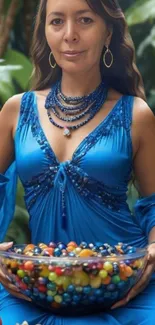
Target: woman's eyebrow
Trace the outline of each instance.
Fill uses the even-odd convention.
[[[92,11],[88,9],[84,9],[86,10],[79,10],[75,12],[75,16],[76,15],[87,13],[92,13]],[[48,16],[48,17],[52,15],[53,16],[64,16],[65,14],[61,12],[57,11],[53,11],[55,12],[51,12]]]

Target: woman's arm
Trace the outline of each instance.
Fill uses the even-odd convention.
[[[16,126],[19,113],[20,101],[21,95],[16,95],[18,96],[14,96],[6,102],[2,109],[0,113],[0,173],[4,173],[7,169],[14,159],[14,142],[13,138],[14,132]]]
[[[135,101],[133,112],[133,132],[137,135],[138,141],[138,148],[134,160],[134,171],[138,185],[139,190],[142,196],[148,196],[155,192],[155,117],[151,110],[145,102],[138,98]]]
[[[21,94],[13,97],[9,100],[7,102],[0,113],[0,241],[4,237],[5,233],[13,215],[14,208],[15,202],[15,189],[16,183],[14,179],[14,167],[12,170],[12,165],[9,169],[11,168],[10,176],[10,180],[6,178],[3,174],[8,168],[14,160],[14,143],[13,136],[16,128],[19,111]],[[21,294],[17,288],[12,284],[8,280],[0,266],[0,282],[7,290],[10,294],[14,295],[18,298],[25,299],[30,301],[30,299]],[[13,243],[0,243],[0,250],[6,250],[11,247]]]
[[[155,241],[155,118],[153,114],[150,109],[144,101],[138,98],[136,98],[134,103],[133,116],[132,132],[133,148],[137,147],[137,150],[134,156],[134,171],[138,188],[140,193],[143,198],[137,202],[135,212],[135,216],[148,237],[148,242]],[[117,308],[126,304],[137,295],[144,290],[149,283],[152,275],[155,269],[155,243],[148,246],[147,263],[145,270],[142,277],[138,283],[131,289],[126,297],[120,301],[113,305],[112,309]]]
[[[137,98],[135,101],[133,113],[133,131],[136,135],[138,139],[138,148],[134,160],[134,170],[136,181],[138,185],[139,193],[140,191],[141,196],[146,197],[146,209],[147,207],[147,197],[151,196],[150,197],[150,203],[148,200],[148,206],[153,207],[153,211],[151,208],[150,212],[154,218],[154,225],[149,214],[148,221],[148,228],[147,228],[149,232],[148,239],[149,242],[155,241],[155,197],[150,195],[155,194],[155,118],[151,110],[143,100]],[[142,201],[143,207],[145,202],[145,201]],[[154,205],[152,204],[154,200]]]

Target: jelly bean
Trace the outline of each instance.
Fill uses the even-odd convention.
[[[70,302],[71,301],[71,297],[69,293],[64,293],[63,296],[63,300],[66,302]]]
[[[128,277],[132,276],[133,272],[132,268],[130,266],[126,266],[125,269],[125,275]]]
[[[25,276],[25,272],[23,270],[19,270],[18,269],[17,274],[20,278],[24,278]]]
[[[58,267],[55,268],[55,273],[59,276],[63,274],[64,272],[64,270],[62,268]]]
[[[114,291],[116,289],[116,285],[112,283],[108,285],[107,288],[108,291]]]
[[[119,275],[114,275],[113,277],[112,275],[111,281],[112,283],[117,284],[122,280],[120,279]]]
[[[55,281],[57,278],[57,276],[55,272],[50,272],[48,278],[50,281]]]
[[[49,271],[47,266],[42,266],[42,268],[40,272],[40,277],[48,277],[50,272]]]
[[[28,244],[25,248],[23,252],[24,254],[29,251],[33,251],[33,250],[35,247],[36,246],[32,244]]]
[[[104,267],[104,271],[105,270],[108,272],[112,272],[113,270],[113,266],[111,262],[107,261],[108,262],[105,262],[103,266]]]
[[[107,285],[111,282],[111,278],[112,277],[108,276],[104,279],[102,279],[102,284]]]
[[[101,284],[101,277],[97,276],[96,277],[95,276],[93,280],[93,277],[90,281],[90,284],[92,288],[99,288]]]
[[[60,257],[61,255],[61,250],[59,248],[55,248],[53,254],[55,257]]]
[[[47,302],[53,302],[54,298],[51,296],[47,296],[46,300],[47,298]]]
[[[79,247],[78,246],[77,243],[76,243],[72,241],[68,243],[67,246],[71,246],[75,248]]]
[[[24,264],[24,270],[30,271],[34,270],[34,265],[32,261],[26,261]]]
[[[75,288],[75,286],[74,285],[70,285],[67,287],[67,291],[70,292],[74,292]]]
[[[54,297],[54,301],[60,304],[62,301],[62,297],[59,295],[55,295]]]
[[[52,248],[56,248],[57,244],[56,246],[56,243],[52,242],[50,242],[48,246]]]
[[[38,283],[41,284],[45,285],[47,282],[47,278],[41,277],[38,278]]]
[[[80,246],[83,250],[84,249],[88,247],[88,244],[87,243],[83,241],[84,242],[81,242]]]
[[[44,293],[45,292],[47,291],[46,287],[43,285],[38,285],[38,289],[39,291]]]
[[[107,271],[103,269],[103,271],[102,269],[99,273],[99,276],[103,279],[107,278],[108,274],[108,272]]]
[[[83,288],[83,293],[86,294],[91,294],[89,293],[93,290],[92,289],[90,285],[86,286]]]
[[[55,291],[56,289],[56,284],[55,283],[51,283],[51,282],[47,284],[47,288],[52,291]]]
[[[77,255],[80,257],[87,257],[94,256],[94,252],[92,250],[88,249],[84,249]]]

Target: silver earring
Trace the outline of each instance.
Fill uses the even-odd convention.
[[[57,65],[56,62],[53,66],[51,60],[51,59],[53,55],[52,51],[51,53],[50,51],[49,58],[49,63],[53,70],[54,69],[55,69]]]
[[[114,59],[113,55],[110,49],[109,50],[109,46],[106,46],[106,50],[103,56],[103,60],[104,64],[107,68],[110,68],[112,66]],[[106,56],[109,55],[110,55],[111,61],[108,65],[106,61]]]

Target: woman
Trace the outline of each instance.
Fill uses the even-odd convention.
[[[155,118],[146,103],[141,77],[134,62],[134,48],[128,33],[127,27],[123,13],[115,0],[41,0],[39,7],[34,34],[33,44],[34,80],[33,91],[13,97],[5,104],[0,116],[0,146],[1,158],[0,162],[1,210],[1,242],[13,214],[16,177],[18,173],[25,189],[25,199],[30,218],[32,243],[56,241],[66,242],[73,240],[79,243],[83,240],[88,242],[103,241],[113,245],[120,241],[144,248],[148,243],[148,263],[141,281],[133,288],[125,299],[115,305],[107,312],[73,318],[69,315],[65,317],[54,315],[18,298],[26,299],[7,280],[1,270],[1,305],[0,314],[4,325],[12,325],[26,321],[31,325],[72,324],[82,325],[87,324],[117,325],[154,324],[155,296],[155,279],[153,275],[155,264],[155,177],[154,169],[155,163]],[[126,190],[133,171],[143,198],[135,205],[135,216],[132,216],[126,202]],[[8,249],[12,244],[3,244],[0,249]]]

